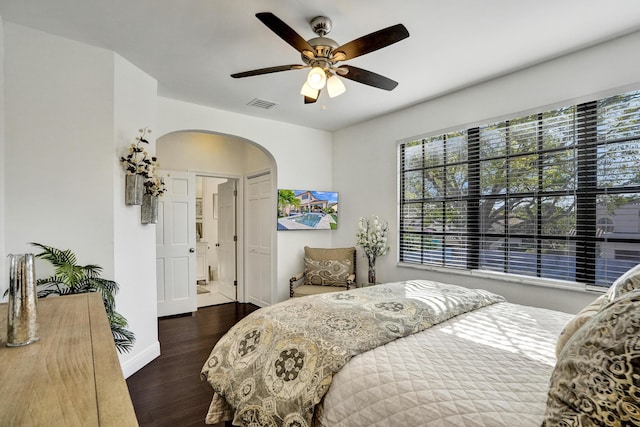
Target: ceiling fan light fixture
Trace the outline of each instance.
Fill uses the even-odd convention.
[[[315,100],[318,98],[319,94],[320,91],[312,88],[309,84],[305,81],[301,89],[300,94],[304,96],[312,99]]]
[[[332,98],[338,96],[342,94],[347,90],[340,78],[336,75],[332,75],[327,81],[326,86],[327,84],[327,89],[328,95]]]
[[[311,88],[317,90],[321,90],[325,86],[327,78],[326,79],[326,74],[324,69],[316,66],[312,68],[308,74],[306,82]]]

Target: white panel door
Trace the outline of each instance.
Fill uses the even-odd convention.
[[[156,232],[158,316],[164,316],[197,311],[195,264],[196,266],[195,248],[195,174],[191,173],[172,171],[162,171],[168,191],[159,199],[158,214],[158,222],[156,226]]]
[[[273,193],[270,173],[256,177],[247,179],[246,237],[247,245],[246,278],[247,300],[252,303],[262,307],[272,304],[271,266],[272,244],[271,239],[273,227],[277,227],[273,218],[272,205]]]
[[[235,301],[237,300],[237,261],[236,254],[237,247],[236,212],[236,179],[231,179],[226,182],[218,185],[218,254],[219,265],[218,277],[219,285],[218,292]]]

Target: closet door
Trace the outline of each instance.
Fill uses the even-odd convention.
[[[272,235],[276,225],[274,216],[275,210],[273,201],[274,195],[270,173],[248,178],[247,183],[246,233],[247,251],[246,274],[247,301],[262,307],[272,304],[272,274],[271,270],[272,242]]]

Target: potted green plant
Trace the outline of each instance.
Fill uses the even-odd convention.
[[[99,277],[102,269],[99,265],[78,265],[75,254],[70,250],[61,250],[45,245],[37,243],[31,243],[42,250],[36,257],[50,262],[54,268],[54,274],[47,278],[36,280],[39,299],[51,295],[67,295],[91,292],[99,292],[102,297],[116,348],[120,352],[127,352],[132,348],[135,341],[134,333],[126,329],[128,322],[122,315],[115,311],[115,301],[114,296],[118,290],[118,284],[114,281]]]

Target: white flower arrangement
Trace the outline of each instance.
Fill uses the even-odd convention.
[[[128,153],[126,156],[121,156],[120,161],[124,168],[127,175],[140,175],[147,179],[152,179],[154,171],[157,165],[157,158],[154,156],[150,156],[140,144],[149,144],[149,142],[145,136],[153,131],[145,127],[144,129],[139,129],[140,136],[135,138],[137,142],[133,143],[129,146]]]
[[[369,219],[362,217],[359,219],[358,230],[356,234],[356,244],[362,248],[370,263],[375,263],[375,259],[386,254],[390,248],[387,244],[388,222],[380,219],[377,215]]]

